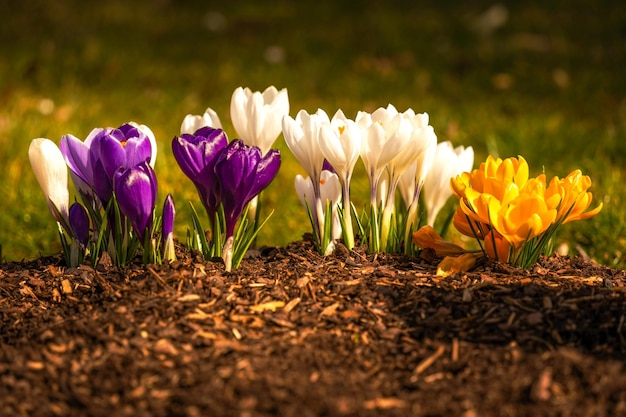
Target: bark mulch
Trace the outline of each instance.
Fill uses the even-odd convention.
[[[105,263],[97,267],[64,268],[57,258],[42,258],[32,262],[0,264],[0,416],[542,416],[626,416],[626,273],[577,258],[549,257],[527,272],[488,262],[471,272],[442,278],[435,275],[437,261],[427,256],[418,258],[367,254],[360,248],[349,253],[345,248],[324,259],[315,253],[307,239],[281,248],[262,248],[231,274],[224,273],[221,262],[203,262],[199,257],[179,252],[180,261],[162,266],[115,268]]]

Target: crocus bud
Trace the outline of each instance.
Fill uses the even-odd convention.
[[[68,173],[66,164],[62,153],[55,143],[48,139],[42,138],[32,139],[29,149],[29,157],[32,169],[45,196],[49,209],[57,221],[63,225],[67,225],[69,200],[68,181]]]
[[[120,210],[131,222],[134,230],[142,242],[146,232],[149,233],[153,222],[153,214],[156,201],[157,189],[157,180],[154,172],[147,160],[129,169],[120,168],[116,173],[114,179],[114,188]]]
[[[175,219],[175,207],[173,198],[171,194],[168,194],[165,200],[163,208],[162,223],[163,258],[166,261],[175,261],[176,259],[173,236],[173,230]]]
[[[75,203],[70,206],[69,211],[69,225],[71,229],[73,235],[79,242],[83,247],[87,245],[90,235],[89,233],[90,223],[87,211],[80,203]]]

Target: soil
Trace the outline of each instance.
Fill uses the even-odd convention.
[[[319,257],[306,239],[281,248],[261,248],[232,273],[225,273],[222,264],[179,251],[179,260],[173,264],[116,268],[104,263],[96,267],[65,268],[57,257],[0,265],[0,416],[15,416],[545,416],[626,416],[626,272],[612,269],[581,258],[549,257],[527,271],[487,262],[470,272],[441,278],[435,275],[437,259],[425,252],[419,257],[367,255],[362,247],[350,252],[341,247],[328,258]]]

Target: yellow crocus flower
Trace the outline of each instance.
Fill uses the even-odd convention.
[[[491,225],[516,249],[520,247],[529,240],[545,232],[550,225],[555,221],[557,212],[555,208],[549,210],[542,196],[535,194],[527,193],[523,193],[506,205],[502,205],[496,200],[492,200],[489,208]]]
[[[559,182],[561,197],[561,204],[558,211],[558,218],[560,219],[564,217],[563,224],[573,221],[587,219],[596,215],[602,208],[603,204],[601,203],[593,210],[586,212],[592,201],[592,193],[586,191],[591,187],[591,180],[589,176],[583,175],[580,170],[575,170]]]

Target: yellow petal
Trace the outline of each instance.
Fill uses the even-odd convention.
[[[437,233],[431,226],[425,225],[412,234],[412,240],[415,245],[421,248],[432,248],[438,256],[457,255],[466,251],[463,248],[451,242],[445,240],[440,236]]]
[[[444,277],[454,274],[468,271],[474,267],[477,261],[482,255],[481,253],[465,253],[458,256],[447,256],[442,260],[438,266],[436,275]]]

